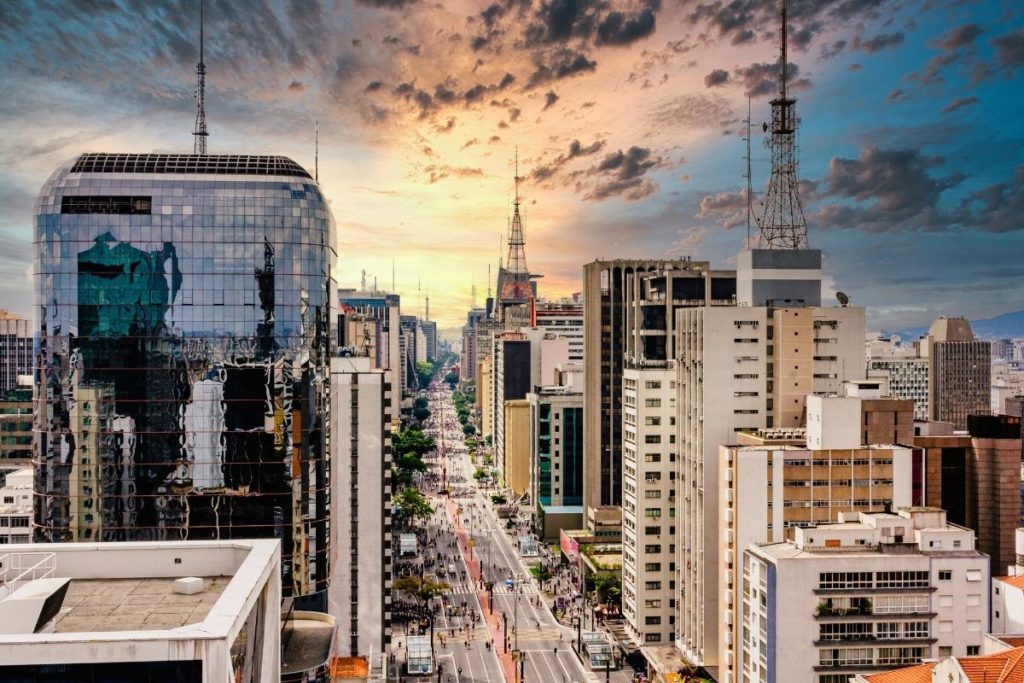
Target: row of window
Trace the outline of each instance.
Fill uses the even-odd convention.
[[[819,589],[829,590],[833,589],[908,588],[926,588],[930,587],[929,571],[881,571],[879,572],[825,572],[819,573]]]

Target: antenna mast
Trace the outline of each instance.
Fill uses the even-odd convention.
[[[768,143],[771,150],[772,170],[759,224],[761,247],[769,249],[794,249],[807,248],[807,225],[800,201],[795,143],[797,124],[795,109],[795,99],[788,97],[787,13],[786,0],[782,0],[781,15],[781,34],[779,95],[771,101],[772,118]],[[764,124],[765,133],[769,132],[769,124]]]
[[[200,0],[199,61],[196,68],[197,80],[197,112],[194,133],[194,149],[193,154],[207,155],[207,142],[208,134],[205,111],[205,81],[206,69],[204,61],[204,1]]]
[[[746,133],[744,138],[746,143],[746,177],[747,183],[746,202],[747,214],[746,218],[747,238],[746,244],[744,248],[749,248],[751,243],[751,229],[753,205],[751,150],[751,129],[752,125],[751,108],[751,98],[748,92],[748,116],[746,120]]]
[[[319,128],[319,122],[320,121],[316,120],[315,127],[315,161],[314,166],[315,170],[314,177],[315,182],[318,184],[318,150]]]

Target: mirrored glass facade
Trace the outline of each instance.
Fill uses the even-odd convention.
[[[314,181],[304,169],[284,157],[91,154],[55,172],[40,192],[35,216],[35,276],[40,338],[35,447],[37,538],[48,541],[189,540],[267,537],[282,539],[284,595],[307,595],[326,589],[328,573],[329,464],[327,458],[329,420],[330,293],[335,290],[331,271],[337,260],[333,217]]]

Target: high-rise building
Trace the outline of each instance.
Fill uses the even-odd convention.
[[[646,324],[645,315],[665,317],[685,299],[686,305],[727,306],[735,304],[736,288],[735,273],[710,271],[707,264],[686,260],[596,260],[584,266],[584,360],[585,372],[584,411],[585,431],[584,508],[622,505],[622,374],[627,342],[632,333],[632,324],[638,314]],[[646,290],[639,285],[627,291],[627,284],[634,275],[649,272],[677,274],[688,282],[677,297],[675,290],[669,292],[667,281],[649,284]],[[666,324],[661,323],[661,337],[667,338]],[[649,327],[659,329],[656,322]]]
[[[427,361],[432,363],[437,359],[438,349],[437,322],[428,320],[421,320],[421,327],[425,340],[425,356]]]
[[[535,327],[545,332],[566,339],[568,343],[568,363],[582,363],[584,357],[583,324],[583,304],[572,300],[552,301],[542,300],[537,302],[535,312]]]
[[[888,394],[894,398],[909,399],[915,402],[915,420],[927,420],[929,412],[929,385],[928,358],[920,355],[918,343],[908,344],[897,343],[891,339],[875,339],[866,343],[868,378],[884,379],[888,385]]]
[[[817,257],[754,257],[741,258],[736,281],[749,283],[740,288],[740,307],[685,308],[677,311],[677,386],[680,393],[677,406],[680,453],[677,570],[680,574],[677,625],[677,646],[689,660],[711,668],[718,667],[719,593],[718,493],[720,476],[719,445],[735,443],[737,432],[767,428],[795,429],[805,425],[808,394],[837,394],[846,380],[863,380],[864,308],[848,306],[830,307],[798,305],[815,299],[808,273],[820,273],[812,266]],[[773,307],[784,301],[796,304],[792,307]]]
[[[477,365],[477,346],[476,325],[487,315],[484,308],[473,308],[467,315],[467,323],[462,329],[462,345],[460,361],[460,380],[468,382],[476,381]]]
[[[491,424],[493,428],[493,443],[495,467],[502,473],[506,472],[504,442],[505,438],[505,401],[525,399],[532,387],[530,383],[531,371],[530,355],[531,345],[521,332],[506,332],[493,337],[492,372],[493,398],[491,404],[493,415]]]
[[[991,347],[989,343],[975,338],[969,322],[963,318],[938,318],[930,328],[926,339],[929,367],[929,407],[931,420],[951,422],[956,430],[966,429],[968,415],[984,415],[990,413],[991,395]]]
[[[392,393],[389,372],[373,368],[369,357],[352,356],[331,359],[331,437],[332,485],[338,502],[332,510],[331,522],[332,546],[332,579],[328,593],[329,613],[338,620],[338,645],[339,656],[354,657],[383,652],[390,641],[392,562],[391,443]]]
[[[926,505],[945,509],[951,522],[976,530],[978,549],[991,557],[993,573],[1000,573],[1015,560],[1014,533],[1020,522],[1021,419],[1016,417],[980,415],[968,417],[968,433],[952,433],[945,422],[946,430],[934,429],[914,437],[913,446],[923,452],[924,497]],[[927,426],[942,428],[942,423]]]
[[[33,472],[31,468],[0,470],[0,545],[31,543],[31,531],[33,480]]]
[[[808,396],[807,444],[803,443],[804,430],[777,428],[738,436],[743,445],[721,446],[719,489],[719,603],[723,616],[719,623],[719,666],[717,679],[722,683],[737,682],[739,662],[737,646],[742,641],[741,614],[742,563],[737,560],[751,543],[781,542],[792,536],[792,529],[839,521],[840,513],[866,512],[914,505],[914,452],[910,446],[893,445],[899,441],[872,441],[875,431],[861,431],[865,422],[875,424],[881,416],[889,417],[886,435],[893,437],[892,425],[909,423],[912,436],[912,404],[908,401],[880,398],[869,394],[867,398],[855,395],[840,397]],[[886,412],[879,407],[888,403]]]
[[[560,370],[555,384],[538,388],[527,396],[530,405],[531,463],[531,501],[541,518],[550,508],[578,507],[582,505],[583,454],[582,393],[582,372],[579,366],[571,365]]]
[[[31,376],[33,371],[33,335],[30,321],[8,312],[0,308],[0,396],[18,387],[18,376]]]
[[[40,322],[39,383],[36,402],[36,530],[39,541],[88,541],[280,538],[284,595],[309,597],[308,604],[323,608],[329,577],[329,524],[331,489],[328,454],[329,372],[336,251],[334,220],[313,177],[293,160],[275,156],[146,154],[86,154],[56,171],[40,190],[35,219],[36,308]]]
[[[0,465],[11,462],[27,464],[31,461],[33,445],[33,390],[30,384],[21,386],[5,393],[0,401]]]
[[[392,371],[396,373],[391,381],[393,386],[404,386],[404,375],[401,368],[400,341],[400,314],[401,302],[400,295],[381,291],[361,291],[339,288],[338,293],[339,304],[343,309],[347,306],[356,313],[371,317],[381,322],[376,328],[379,336],[378,343],[375,348],[375,367]]]
[[[801,681],[817,683],[838,683],[857,674],[918,663],[939,656],[977,654],[988,626],[989,588],[988,558],[975,548],[974,531],[948,523],[942,510],[931,508],[905,508],[895,512],[843,514],[838,523],[795,529],[795,540],[751,546],[742,554],[743,582],[737,589],[740,601],[741,639],[738,645],[738,681]]]

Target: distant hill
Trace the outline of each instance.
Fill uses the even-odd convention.
[[[1024,338],[1024,310],[1006,313],[992,318],[971,321],[971,325],[975,335],[982,339],[1015,338]],[[928,327],[919,327],[886,333],[899,335],[903,340],[915,340],[927,333]]]

